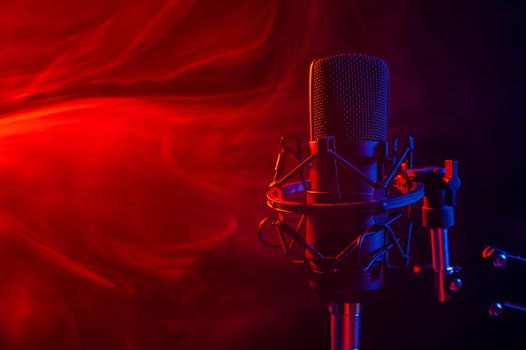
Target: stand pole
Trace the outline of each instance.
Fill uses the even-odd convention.
[[[331,320],[331,350],[359,350],[360,346],[360,327],[361,309],[362,307],[360,303],[329,303],[329,309]]]
[[[450,265],[449,258],[448,229],[446,228],[430,228],[430,236],[432,252],[432,263],[435,279],[435,290],[436,296],[440,302],[448,301],[450,297],[447,287],[447,279],[451,273],[452,269]]]

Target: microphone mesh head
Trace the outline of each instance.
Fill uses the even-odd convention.
[[[345,143],[363,141],[387,141],[387,120],[388,98],[389,68],[383,60],[373,57],[363,55],[343,54],[314,60],[311,65],[310,87],[311,139],[316,140],[321,136],[335,136],[337,146],[345,146]]]

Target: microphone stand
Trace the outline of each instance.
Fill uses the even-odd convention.
[[[362,305],[359,303],[330,303],[329,306],[331,329],[331,350],[358,350],[360,346],[360,326]]]
[[[423,227],[429,229],[432,254],[432,267],[434,272],[435,282],[435,293],[439,302],[444,302],[450,300],[450,293],[456,292],[461,288],[462,282],[456,275],[456,269],[450,265],[449,256],[448,228],[454,226],[454,208],[456,204],[456,194],[460,186],[460,180],[458,176],[458,162],[451,160],[446,160],[444,168],[436,167],[430,167],[418,169],[408,169],[408,176],[413,180],[422,181],[424,184],[424,199],[422,209],[422,223]]]

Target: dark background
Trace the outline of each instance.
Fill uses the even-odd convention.
[[[518,255],[526,255],[525,174],[524,75],[526,14],[519,2],[495,1],[199,1],[95,1],[85,4],[66,1],[21,1],[0,3],[0,64],[5,75],[0,80],[1,131],[0,136],[0,265],[0,349],[328,349],[329,324],[326,309],[307,287],[304,267],[285,264],[279,250],[269,250],[257,241],[257,221],[270,212],[265,206],[265,189],[271,178],[280,135],[308,135],[308,65],[315,58],[338,53],[361,53],[383,58],[391,69],[389,135],[412,134],[416,138],[416,166],[441,165],[444,159],[458,159],[462,183],[457,210],[457,224],[450,232],[452,260],[457,263],[479,255],[485,244],[492,244]],[[497,299],[526,304],[524,280],[526,268],[517,266],[496,273],[480,265],[466,270],[463,291],[447,305],[437,305],[431,283],[402,270],[390,272],[383,295],[364,309],[363,349],[525,349],[526,315],[510,311],[497,320],[487,317],[487,307]],[[428,263],[430,258],[426,232],[415,230],[413,262]]]
[[[415,135],[417,165],[441,164],[444,159],[458,159],[462,186],[457,212],[457,226],[451,230],[451,248],[454,262],[460,263],[478,254],[485,244],[492,244],[519,255],[524,255],[526,244],[524,233],[524,188],[521,184],[524,172],[524,80],[524,10],[516,4],[497,2],[458,2],[451,6],[427,1],[394,2],[388,4],[373,2],[332,3],[331,32],[326,34],[334,44],[315,53],[318,57],[336,52],[360,52],[384,58],[391,67],[390,134],[409,133]],[[518,266],[496,273],[480,263],[465,270],[465,290],[448,305],[439,305],[432,299],[432,286],[409,276],[407,272],[394,272],[388,280],[389,286],[383,299],[365,306],[363,348],[452,349],[480,348],[519,349],[526,347],[524,314],[510,312],[497,321],[486,316],[487,306],[495,300],[513,300],[523,304],[525,299],[524,267]],[[286,326],[296,331],[289,337],[303,339],[300,347],[292,341],[281,348],[320,348],[327,343],[327,317],[320,311],[309,316],[304,315],[297,326]],[[416,230],[414,261],[429,262],[427,238],[422,230]],[[325,334],[320,333],[325,321]]]

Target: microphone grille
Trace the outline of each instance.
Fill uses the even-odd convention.
[[[389,70],[388,66],[383,60],[365,55],[341,54],[314,60],[311,65],[310,88],[311,140],[315,140],[322,136],[334,136],[338,145],[344,145],[349,142],[372,141],[385,141],[387,137],[387,121]]]

